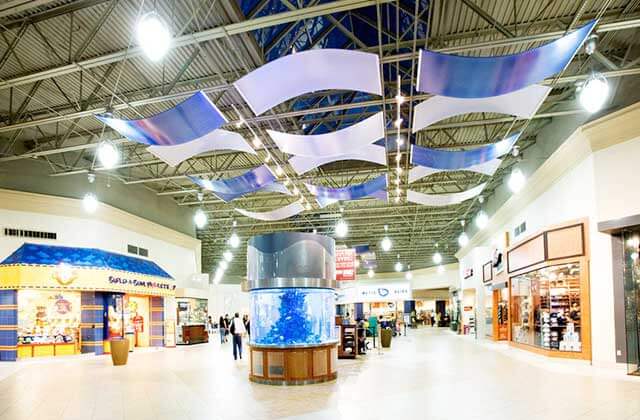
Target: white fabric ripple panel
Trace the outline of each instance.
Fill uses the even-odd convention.
[[[459,98],[440,96],[435,96],[422,102],[415,107],[412,129],[414,133],[438,121],[458,115],[483,112],[506,114],[526,118],[533,116],[550,91],[552,87],[537,85],[533,85],[507,94],[485,98]]]
[[[407,201],[427,206],[445,206],[460,203],[477,196],[481,193],[486,185],[486,182],[479,185],[468,190],[457,193],[443,194],[426,194],[411,190],[407,190]]]
[[[300,213],[304,211],[304,207],[299,200],[290,204],[280,208],[265,212],[252,212],[238,208],[234,208],[237,212],[247,217],[258,220],[265,221],[273,221],[282,220],[290,217]]]
[[[303,94],[324,90],[345,90],[358,91],[381,95],[381,79],[378,55],[350,50],[334,49],[316,49],[288,55],[269,62],[236,81],[234,85],[251,108],[255,115],[259,115],[279,104],[287,100]]]
[[[317,157],[295,156],[289,159],[289,163],[296,172],[297,174],[301,175],[309,171],[325,164],[338,161],[349,160],[365,161],[382,165],[386,165],[387,159],[385,148],[386,147],[370,144],[352,153],[336,156]]]
[[[461,170],[476,172],[491,176],[493,175],[502,163],[502,159],[494,159],[483,163],[475,165],[463,169]],[[417,166],[409,170],[409,184],[430,175],[441,172],[457,171],[460,169],[450,170],[446,170],[427,167]]]
[[[384,137],[384,114],[380,112],[366,119],[341,130],[324,134],[312,135],[303,135],[291,134],[270,130],[266,131],[282,152],[298,156],[318,158],[333,157],[356,153],[361,149]]]

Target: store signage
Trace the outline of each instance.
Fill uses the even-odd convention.
[[[116,277],[110,275],[108,278],[109,283],[112,284],[128,285],[136,287],[158,289],[171,290],[175,290],[176,286],[175,284],[171,284],[163,283],[152,281],[144,281],[135,279],[131,279]]]
[[[355,266],[356,253],[355,249],[352,248],[348,249],[336,249],[336,281],[351,281],[355,280],[356,269]]]
[[[336,290],[337,294],[337,304],[369,302],[391,302],[408,300],[412,299],[411,287],[409,282],[404,283],[385,283],[365,285],[359,285],[343,289]]]

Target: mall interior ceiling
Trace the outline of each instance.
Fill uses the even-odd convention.
[[[423,48],[454,54],[481,56],[514,54],[549,42],[593,19],[598,19],[596,52],[588,54],[582,48],[562,73],[544,82],[554,89],[530,120],[483,112],[450,118],[413,134],[406,122],[399,131],[409,144],[457,150],[490,144],[520,130],[519,156],[508,155],[494,176],[464,171],[440,172],[411,185],[413,189],[432,194],[459,192],[488,181],[483,195],[487,209],[496,208],[509,197],[503,184],[512,167],[521,160],[533,172],[557,146],[552,137],[565,135],[595,115],[586,113],[576,101],[581,84],[596,70],[609,80],[612,90],[606,112],[639,100],[640,48],[640,0],[418,0],[153,0],[11,0],[0,3],[0,187],[55,193],[82,196],[94,175],[101,186],[118,192],[98,194],[100,201],[129,210],[132,201],[140,201],[135,210],[141,216],[159,210],[155,207],[174,207],[173,218],[203,209],[208,216],[208,225],[194,233],[202,240],[203,270],[211,271],[226,248],[229,234],[233,228],[243,241],[252,235],[281,230],[332,234],[338,218],[349,222],[349,235],[341,242],[350,246],[367,245],[377,253],[378,271],[391,271],[398,256],[413,269],[432,266],[431,256],[438,247],[446,262],[454,262],[462,220],[470,227],[481,204],[478,199],[444,207],[421,206],[406,201],[408,154],[405,146],[398,159],[403,170],[398,187],[394,185],[386,202],[374,199],[347,201],[323,208],[315,205],[299,215],[282,221],[263,222],[244,217],[233,209],[264,212],[291,203],[293,197],[264,191],[226,203],[189,180],[189,174],[213,179],[234,177],[260,164],[265,155],[220,151],[203,153],[172,168],[147,151],[145,145],[130,142],[99,122],[94,116],[108,111],[121,118],[142,118],[166,110],[201,89],[230,120],[225,127],[250,139],[254,130],[303,195],[308,195],[304,182],[336,187],[358,184],[396,170],[396,111],[392,104],[398,92],[398,79],[406,101],[401,118],[410,123],[415,105],[429,96],[416,92],[417,52]],[[384,83],[384,97],[344,91],[323,91],[296,97],[255,118],[231,83],[260,66],[285,55],[317,48],[353,49],[379,55]],[[349,160],[328,164],[298,177],[287,163],[287,158],[266,135],[266,129],[317,135],[345,128],[383,110],[386,121],[387,166]],[[152,63],[141,54],[131,34],[138,17],[154,9],[170,24],[174,45],[161,63]],[[117,165],[109,169],[100,166],[95,150],[106,139],[117,145],[122,157]],[[229,274],[244,275],[244,255],[238,255]],[[393,252],[380,252],[380,240],[387,234],[393,238]],[[244,124],[238,124],[238,112],[248,116]],[[153,194],[153,207],[146,199]]]

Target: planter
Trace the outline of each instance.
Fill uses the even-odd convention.
[[[125,365],[127,363],[129,350],[129,340],[126,338],[115,338],[110,340],[110,344],[111,356],[114,367],[115,366]]]
[[[391,344],[392,334],[392,330],[390,329],[382,329],[381,332],[381,344],[383,348],[389,348]]]

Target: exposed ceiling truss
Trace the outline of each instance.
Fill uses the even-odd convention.
[[[94,116],[108,110],[126,118],[138,118],[160,112],[203,89],[229,118],[228,128],[249,137],[248,127],[237,128],[234,107],[249,116],[248,109],[231,83],[266,62],[292,52],[316,48],[349,48],[380,54],[385,85],[385,97],[341,92],[320,92],[296,98],[259,117],[248,116],[247,121],[280,163],[289,159],[264,137],[265,128],[293,132],[319,133],[340,129],[382,110],[389,123],[396,117],[393,104],[398,73],[409,104],[403,108],[403,120],[410,121],[414,105],[429,97],[414,91],[418,49],[426,47],[440,52],[475,55],[500,55],[520,52],[557,38],[590,19],[598,18],[598,51],[589,57],[581,51],[560,77],[547,81],[554,90],[531,121],[495,114],[472,114],[445,120],[413,135],[403,128],[412,143],[430,147],[467,148],[491,143],[518,128],[525,131],[518,145],[524,153],[539,140],[538,133],[552,121],[583,113],[575,102],[576,86],[596,69],[614,83],[640,75],[640,1],[614,0],[602,2],[572,1],[403,0],[159,0],[155,2],[136,0],[13,0],[0,5],[0,167],[31,158],[47,166],[52,178],[92,172],[131,185],[142,185],[184,207],[202,207],[211,217],[206,229],[197,233],[203,242],[203,268],[210,271],[223,252],[234,221],[240,238],[277,230],[317,231],[332,234],[336,219],[343,216],[351,225],[347,245],[367,244],[377,251],[380,270],[390,271],[397,254],[413,268],[429,266],[437,242],[446,262],[453,261],[461,220],[469,221],[478,208],[477,200],[443,208],[430,208],[404,202],[387,204],[371,199],[347,202],[324,209],[316,208],[282,222],[258,222],[239,215],[233,207],[262,212],[290,203],[290,197],[262,192],[226,204],[208,193],[200,203],[197,188],[186,175],[223,178],[239,174],[260,164],[262,156],[226,152],[206,153],[172,167],[98,123]],[[161,65],[147,62],[130,34],[139,15],[155,7],[170,24],[175,38],[173,49]],[[391,170],[396,152],[388,151],[388,167],[348,161],[330,164],[301,176],[284,166],[295,182],[309,182],[337,187],[366,181]],[[411,188],[430,193],[460,192],[488,180],[484,195],[490,196],[516,161],[508,157],[493,178],[466,172],[440,173],[411,184]],[[95,149],[105,137],[119,145],[123,157],[117,167],[108,171],[96,164]],[[386,224],[394,241],[394,251],[386,254],[377,249]],[[239,254],[230,272],[243,275],[244,256]],[[410,169],[406,153],[402,154],[402,167]]]

